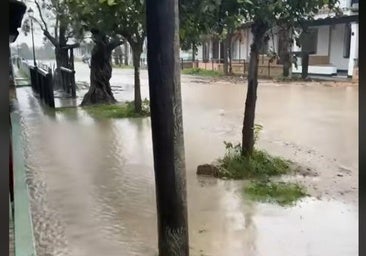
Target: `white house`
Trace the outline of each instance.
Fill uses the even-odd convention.
[[[302,47],[293,46],[293,51],[306,51],[313,52],[309,57],[309,74],[322,75],[333,75],[342,74],[352,76],[354,67],[358,65],[358,35],[359,31],[358,20],[358,0],[340,0],[339,5],[343,12],[343,16],[335,17],[335,14],[329,14],[327,10],[317,15],[314,20],[308,22],[309,29],[305,35]],[[250,45],[252,42],[253,36],[250,30],[250,25],[243,25],[232,41],[232,61],[249,61]],[[212,38],[207,38],[198,49],[197,60],[204,62],[223,62],[223,43],[216,39]],[[279,52],[280,39],[275,30],[270,32],[270,39],[260,52],[265,55],[270,51]],[[300,58],[297,67],[293,66],[293,73],[300,73],[302,68]]]
[[[351,77],[353,74],[354,67],[358,65],[358,42],[359,38],[358,9],[358,0],[341,0],[339,4],[344,15],[336,17],[334,14],[323,13],[318,14],[313,21],[308,22],[309,30],[306,34],[306,38],[301,48],[294,46],[294,50],[307,50],[305,51],[315,52],[309,56],[309,74],[332,75],[342,74]],[[301,72],[301,67],[299,64],[297,68],[293,67],[293,73]]]

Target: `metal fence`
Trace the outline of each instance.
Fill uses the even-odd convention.
[[[52,73],[50,69],[46,70],[44,70],[38,67],[30,66],[29,68],[32,88],[35,93],[39,95],[39,99],[44,103],[50,107],[55,109],[54,95],[53,86]]]
[[[74,76],[75,71],[74,70],[63,67],[60,68],[61,77],[62,89],[63,89],[65,93],[69,94],[72,98],[76,98],[76,91],[75,74]]]

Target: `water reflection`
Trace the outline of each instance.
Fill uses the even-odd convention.
[[[56,112],[55,116],[44,115],[38,103],[27,88],[20,88],[17,92],[22,115],[27,169],[32,199],[32,212],[39,255],[68,255],[72,256],[101,255],[155,255],[157,243],[155,195],[151,135],[149,118],[105,120],[96,120],[81,109],[73,112]],[[243,182],[218,180],[194,175],[197,165],[210,162],[224,153],[223,141],[240,141],[244,93],[244,86],[204,85],[191,84],[182,78],[188,85],[182,87],[183,99],[190,243],[193,255],[303,256],[314,255],[352,256],[357,254],[357,208],[337,202],[306,201],[294,208],[285,208],[264,204],[253,204],[243,197]],[[257,119],[265,126],[260,145],[280,154],[289,155],[294,149],[282,143],[286,140],[323,152],[330,157],[336,157],[356,172],[357,155],[352,149],[341,158],[342,148],[357,148],[354,140],[349,138],[348,134],[356,134],[357,129],[354,123],[358,113],[353,113],[355,92],[331,88],[324,89],[262,86],[260,90]],[[312,155],[306,160],[316,164],[321,163],[324,171],[332,169],[333,165]],[[117,96],[127,98],[133,94],[130,90],[128,96],[123,92]],[[142,88],[143,98],[147,91],[146,83]],[[123,79],[134,79],[132,74],[120,80],[127,84]],[[117,84],[119,74],[114,75]],[[280,143],[274,143],[274,136]],[[63,105],[76,104],[68,102]],[[348,126],[342,122],[350,122]]]

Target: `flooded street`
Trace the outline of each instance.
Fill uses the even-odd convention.
[[[223,141],[240,142],[246,91],[245,82],[234,84],[222,81],[215,82],[190,76],[182,76],[183,115],[186,159],[190,242],[192,256],[326,256],[357,256],[358,250],[358,86],[346,87],[315,86],[311,83],[274,85],[271,81],[261,81],[258,90],[256,122],[262,124],[264,128],[260,136],[258,147],[269,152],[289,159],[316,171],[318,177],[297,178],[307,186],[312,196],[291,207],[253,203],[245,198],[243,192],[243,182],[220,180],[195,176],[197,165],[211,162],[225,153]],[[56,255],[85,256],[157,255],[157,233],[152,144],[149,118],[95,120],[81,110],[69,113],[44,111],[32,94],[30,88],[18,88],[17,92],[25,142],[26,165],[32,202],[32,210],[38,256]],[[120,101],[133,100],[133,69],[114,69],[111,83],[116,99]],[[86,64],[76,63],[76,81],[89,82],[89,70]],[[142,98],[148,98],[147,71],[141,71]],[[71,101],[56,99],[56,106],[70,105]],[[80,90],[77,103],[81,102],[86,90]]]

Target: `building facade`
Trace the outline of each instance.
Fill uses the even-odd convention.
[[[358,66],[358,45],[359,35],[358,12],[358,0],[340,0],[339,7],[342,11],[343,15],[337,16],[327,10],[324,10],[314,17],[314,20],[307,23],[309,28],[303,37],[302,47],[293,46],[293,51],[306,51],[311,52],[309,59],[309,74],[320,75],[342,75],[351,77]],[[219,40],[209,36],[198,48],[196,59],[199,60],[198,66],[202,68],[220,70],[223,59],[223,43]],[[231,58],[234,64],[241,63],[249,63],[250,46],[254,37],[250,31],[250,26],[242,26],[233,38],[231,48]],[[261,55],[266,55],[270,52],[274,52],[278,55],[281,42],[276,30],[274,28],[269,34],[270,39],[261,51]],[[301,73],[301,61],[299,58],[297,65],[293,65],[292,69],[293,73]],[[282,64],[277,60],[271,64],[273,68],[278,69],[276,66]],[[266,57],[262,56],[262,64],[267,66]],[[208,65],[203,63],[216,63],[213,65]]]

